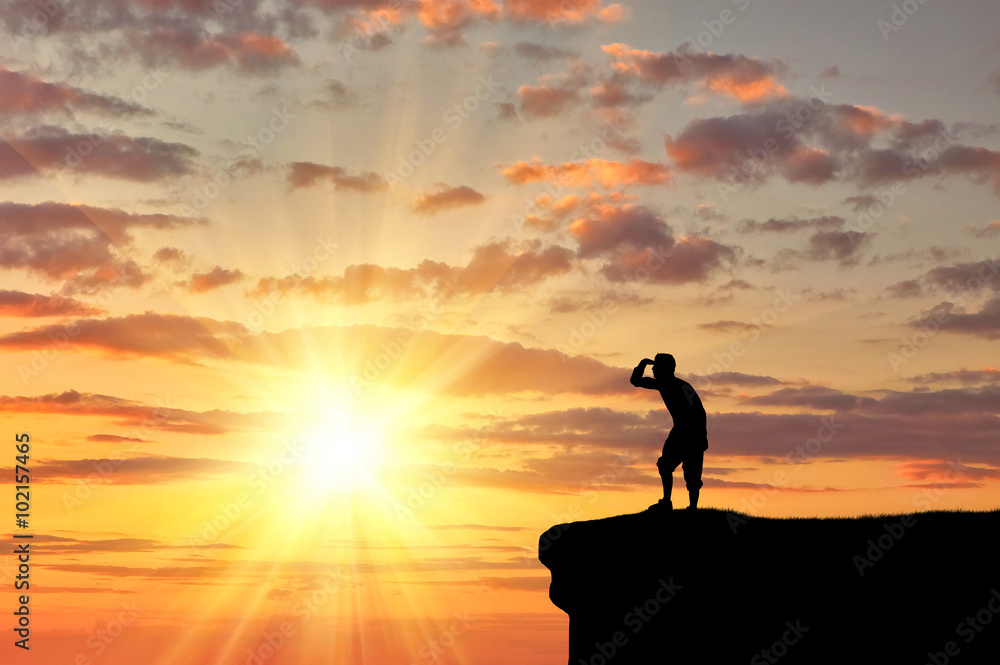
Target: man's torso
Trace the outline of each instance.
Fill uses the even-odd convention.
[[[707,448],[707,415],[702,403],[694,388],[687,382],[676,377],[672,377],[661,383],[658,390],[665,405],[673,420],[673,427],[668,438],[670,442],[686,447],[690,446]]]

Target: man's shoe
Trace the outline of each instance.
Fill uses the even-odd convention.
[[[648,510],[655,511],[667,511],[672,510],[672,503],[670,500],[660,499],[658,502],[651,505]]]
[[[693,505],[690,505],[685,509],[690,510],[697,510],[697,506]]]

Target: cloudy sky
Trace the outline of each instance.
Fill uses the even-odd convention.
[[[565,663],[568,621],[547,599],[548,573],[537,561],[537,536],[551,524],[640,511],[660,497],[655,461],[671,421],[657,395],[629,385],[630,370],[641,358],[671,352],[710,412],[703,505],[769,516],[829,516],[997,506],[1000,471],[1000,124],[1000,8],[994,0],[796,3],[789,0],[720,0],[704,3],[580,0],[0,0],[0,413],[7,435],[31,435],[34,651],[51,662],[154,663],[431,663]],[[13,579],[13,556],[4,554],[0,577]]]

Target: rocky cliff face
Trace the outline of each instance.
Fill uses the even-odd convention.
[[[648,512],[554,526],[539,538],[539,559],[552,573],[550,599],[570,616],[569,665],[613,665],[667,663],[931,663],[1000,663],[1000,513],[928,513],[843,519],[766,519],[713,510],[681,511],[658,513]]]

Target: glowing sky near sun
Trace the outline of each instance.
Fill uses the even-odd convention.
[[[149,663],[562,663],[566,657],[567,620],[547,599],[549,575],[537,560],[538,536],[552,524],[640,511],[661,496],[655,461],[671,421],[657,395],[631,388],[628,375],[640,359],[669,351],[710,414],[702,505],[771,516],[828,516],[997,506],[1000,471],[1000,263],[1000,142],[995,116],[1000,94],[999,6],[991,0],[914,4],[900,16],[892,2],[610,2],[606,0],[241,0],[159,0],[83,2],[0,0],[0,416],[7,436],[30,432],[35,542],[32,659],[85,665]],[[9,588],[14,557],[2,554],[0,580]],[[3,662],[33,662],[5,644]]]

